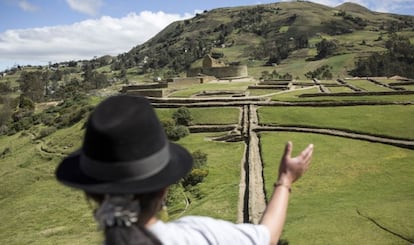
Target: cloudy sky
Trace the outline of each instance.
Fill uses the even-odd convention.
[[[190,18],[198,12],[215,8],[278,2],[277,0],[141,0],[0,0],[0,71],[18,65],[43,65],[49,62],[58,62],[71,60],[90,59],[95,56],[110,55],[115,55],[129,51],[133,47],[146,41],[173,21]],[[375,11],[414,15],[414,0],[347,0],[357,3]],[[334,7],[347,1],[345,0],[314,0],[312,1]]]

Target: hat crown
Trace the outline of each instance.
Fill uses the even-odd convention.
[[[115,96],[107,99],[100,104],[91,115],[88,121],[82,150],[84,155],[91,159],[108,164],[138,160],[154,154],[163,148],[168,142],[166,135],[152,107],[147,99],[141,97],[125,96]]]

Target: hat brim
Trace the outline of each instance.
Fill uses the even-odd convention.
[[[66,185],[83,190],[87,192],[101,194],[135,194],[146,193],[159,190],[175,183],[187,174],[191,169],[193,164],[192,157],[186,149],[177,144],[170,143],[170,148],[171,158],[166,167],[156,174],[145,179],[139,180],[134,180],[110,182],[89,177],[82,172],[80,166],[80,157],[81,151],[78,151],[72,154],[63,160],[56,170],[56,176],[59,181]]]

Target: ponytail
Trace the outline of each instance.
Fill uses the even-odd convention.
[[[138,196],[134,195],[106,195],[86,193],[87,198],[91,198],[99,204],[99,206],[95,211],[94,216],[100,228],[104,230],[105,240],[105,245],[161,245],[162,243],[148,230],[145,227],[146,220],[156,214],[159,209],[157,206],[157,193],[152,193],[142,194]]]

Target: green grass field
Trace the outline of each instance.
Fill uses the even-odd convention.
[[[414,239],[414,214],[412,210],[414,203],[413,191],[414,186],[412,160],[414,156],[414,151],[380,144],[329,136],[295,133],[261,133],[261,141],[264,164],[264,177],[268,198],[272,190],[272,185],[276,179],[277,164],[285,143],[290,139],[294,143],[294,156],[309,143],[315,143],[315,149],[311,167],[308,172],[303,178],[293,185],[287,220],[282,237],[292,244],[345,244],[409,244],[403,240],[381,229],[367,219],[357,214],[357,210],[363,215],[371,218],[390,230],[409,238]]]
[[[299,125],[324,128],[329,128],[346,129],[366,133],[381,135],[392,136],[401,138],[414,139],[414,106],[391,105],[389,106],[363,106],[341,107],[261,107],[258,111],[259,119],[259,123],[283,125]]]
[[[332,93],[336,93],[349,92],[353,92],[353,90],[347,87],[328,87],[327,89]]]

